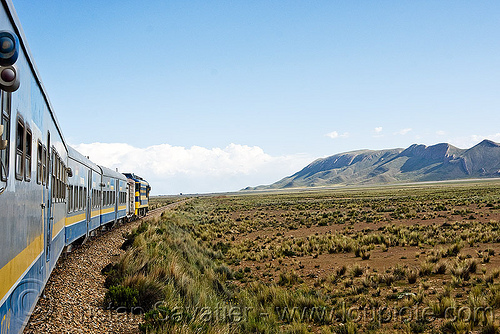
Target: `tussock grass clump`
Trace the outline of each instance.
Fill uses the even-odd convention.
[[[136,237],[147,230],[150,222],[144,221],[135,229],[130,233],[124,236],[126,240],[124,242],[121,247],[122,250],[126,250],[132,246],[134,242]]]
[[[448,318],[453,316],[454,314],[451,312],[455,312],[456,308],[456,304],[455,300],[451,297],[444,297],[442,298],[436,302],[431,304],[430,306],[433,312],[433,315],[439,318],[442,318],[446,317]]]
[[[358,331],[358,325],[353,322],[349,321],[348,323],[342,324],[337,325],[334,329],[334,333],[339,334],[356,334],[360,331]]]
[[[302,283],[303,281],[299,276],[298,274],[293,271],[289,272],[286,272],[280,273],[278,284],[278,285],[283,286],[292,286],[296,284]]]
[[[437,263],[434,269],[434,273],[437,274],[445,274],[447,268],[445,263],[444,262],[440,262],[438,263]]]
[[[418,272],[415,270],[412,269],[407,272],[407,279],[409,284],[415,284],[418,278]]]
[[[350,268],[350,272],[351,276],[356,277],[362,276],[365,270],[365,269],[360,266],[357,263]]]
[[[476,260],[463,260],[465,261],[456,260],[450,264],[450,270],[451,274],[464,280],[467,281],[470,279],[470,275],[477,272],[477,264]]]
[[[434,267],[433,263],[429,262],[422,262],[419,269],[419,276],[422,277],[431,275],[433,271]]]
[[[104,303],[108,308],[122,309],[119,311],[130,311],[133,307],[137,307],[138,303],[139,291],[133,288],[127,286],[123,286],[111,286],[107,292],[104,299]]]

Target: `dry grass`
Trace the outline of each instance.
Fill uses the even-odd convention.
[[[146,229],[136,234],[129,250],[119,261],[120,277],[113,283],[139,291],[138,304],[149,310],[142,328],[146,332],[209,333],[396,333],[496,331],[498,324],[483,313],[470,320],[458,311],[462,308],[500,311],[499,256],[500,242],[500,188],[496,183],[478,185],[437,187],[389,188],[258,195],[203,197],[182,205],[176,211],[148,224]],[[415,307],[428,308],[434,319],[405,318],[404,314]],[[215,316],[214,309],[232,309],[241,317]],[[375,317],[358,317],[360,310],[376,310]],[[383,310],[390,310],[402,316],[389,319]],[[157,306],[146,304],[144,300],[159,301]]]

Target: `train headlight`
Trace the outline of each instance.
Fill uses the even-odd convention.
[[[17,61],[19,52],[19,41],[16,35],[8,31],[0,31],[0,66],[4,66],[13,65]]]
[[[19,78],[17,71],[17,68],[13,65],[9,65],[7,66],[0,66],[0,89],[1,89],[8,92],[12,92],[16,91],[19,87],[20,83]]]

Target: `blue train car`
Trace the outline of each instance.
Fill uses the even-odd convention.
[[[72,148],[68,146],[68,166],[71,171],[71,176],[68,180],[67,213],[66,222],[65,226],[66,230],[65,241],[67,246],[83,236],[88,237],[91,232],[100,226],[100,195],[101,169],[86,157],[81,154]]]
[[[9,0],[0,0],[0,103],[1,107],[0,146],[0,223],[2,229],[0,236],[0,333],[17,333],[22,330],[65,244],[66,203],[67,161],[68,150],[59,125],[40,78],[12,4]]]
[[[111,223],[115,223],[124,220],[126,217],[126,194],[127,180],[125,176],[118,172],[102,166],[100,166],[102,174],[101,185],[102,198],[100,214],[101,222],[101,226]]]
[[[149,195],[151,188],[148,182],[143,179],[143,178],[132,173],[123,173],[128,179],[133,181],[135,186],[135,213],[134,211],[135,216],[140,217],[145,216],[149,209]]]

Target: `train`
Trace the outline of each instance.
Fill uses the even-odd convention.
[[[96,164],[73,148],[66,142],[26,41],[25,36],[11,0],[1,0],[0,19],[0,196],[0,255],[0,334],[19,333],[23,331],[52,271],[62,254],[76,244],[117,223],[129,221],[147,214],[151,187],[147,181],[133,173],[122,173]]]

